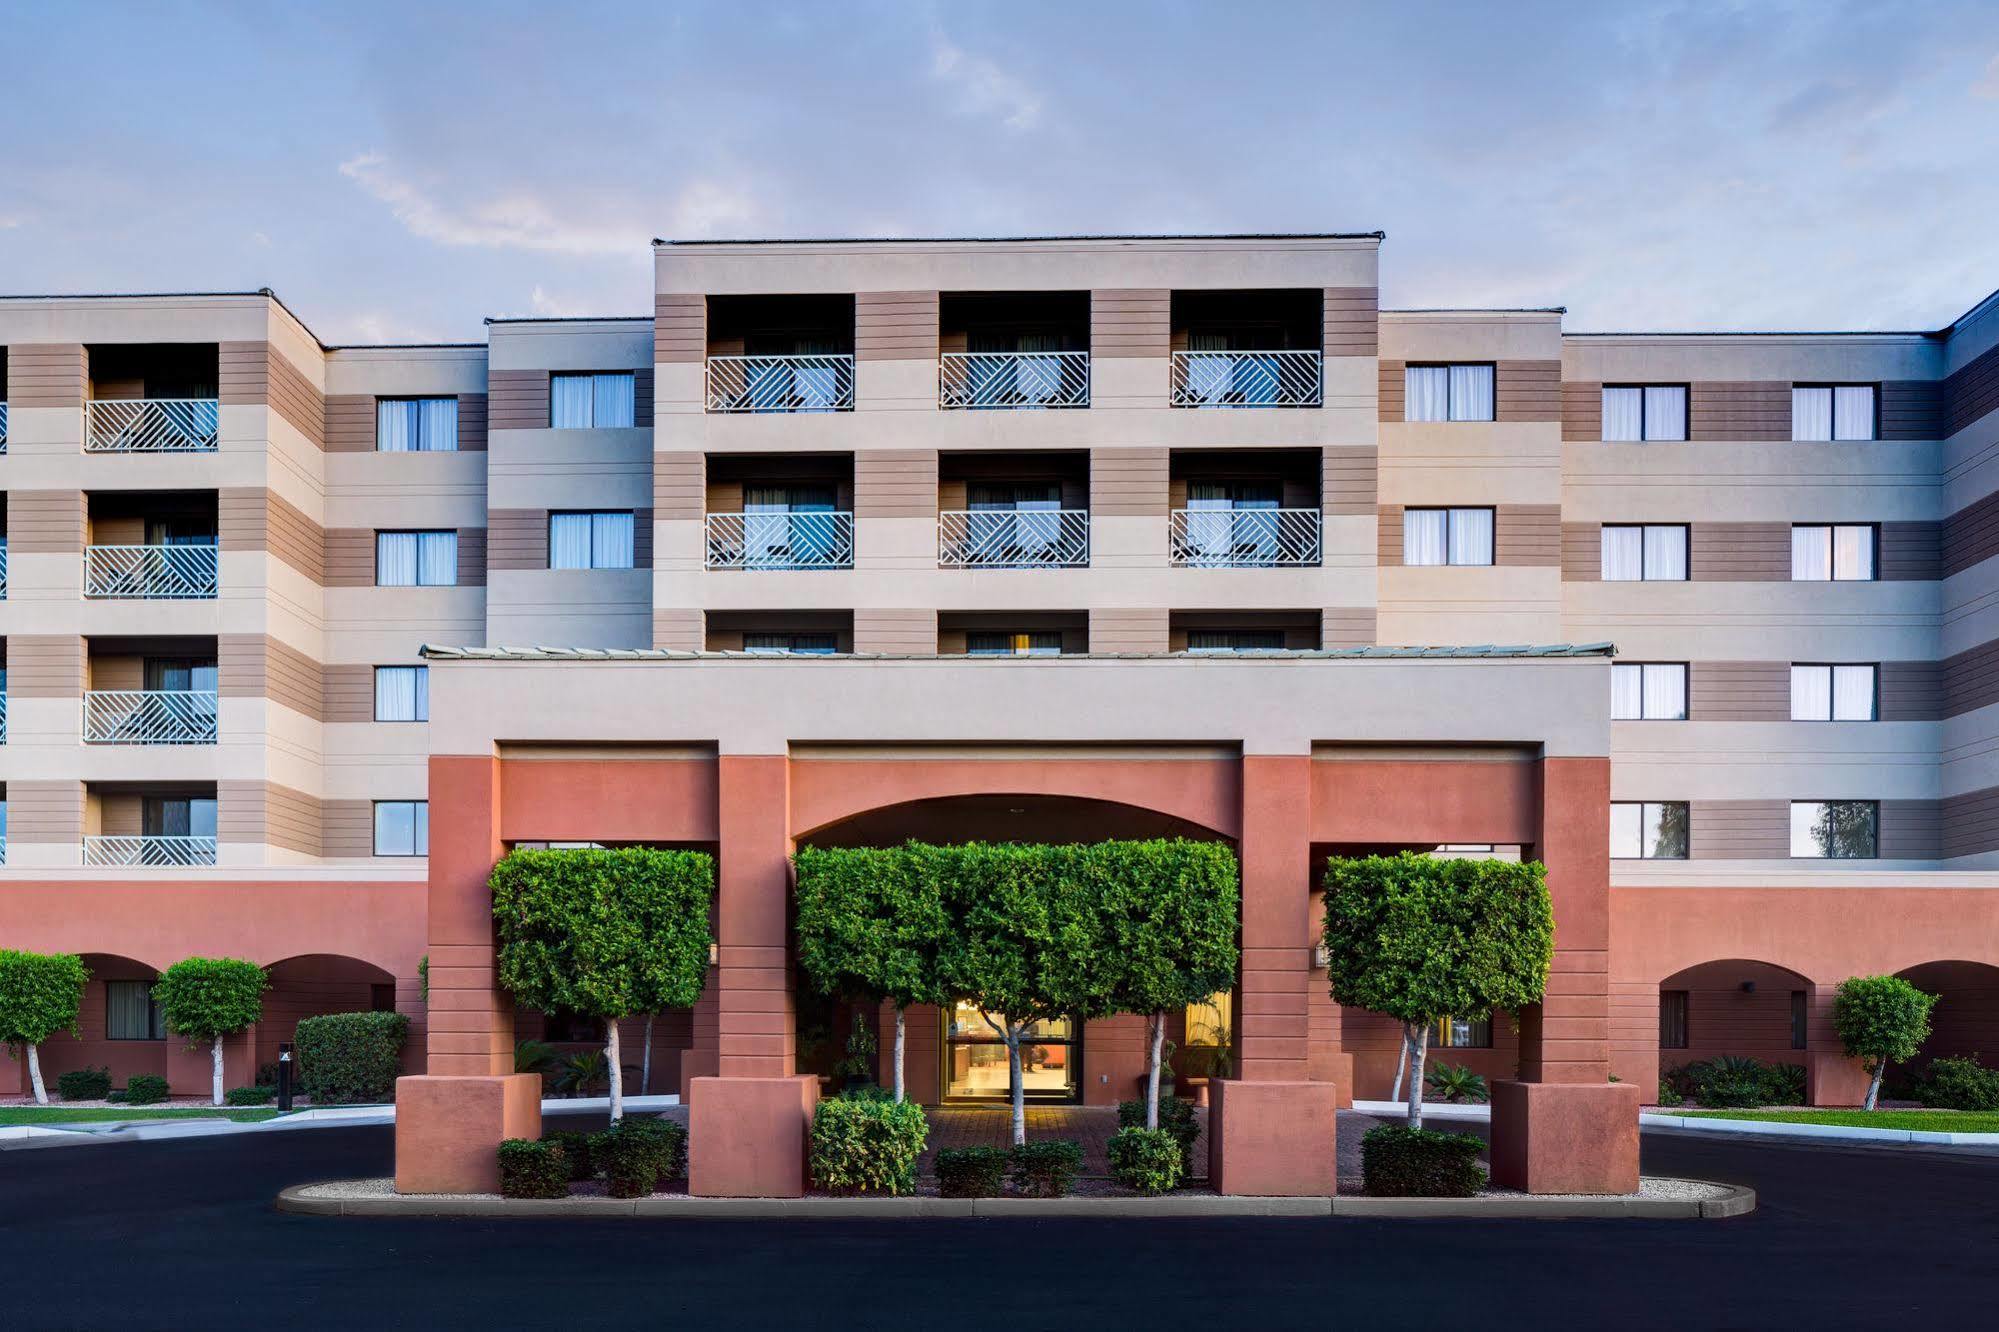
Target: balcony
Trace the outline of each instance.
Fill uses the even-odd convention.
[[[1170,559],[1175,566],[1205,568],[1251,568],[1317,566],[1321,561],[1321,513],[1315,509],[1241,508],[1235,509],[1192,508],[1172,510],[1170,517]]]
[[[1304,289],[1176,290],[1171,299],[1172,354],[1170,404],[1182,408],[1319,408],[1323,397],[1324,292]]]
[[[85,597],[100,599],[175,600],[214,599],[218,594],[218,549],[216,545],[178,544],[170,545],[92,545],[86,548]]]
[[[851,569],[854,549],[854,514],[850,511],[711,513],[706,518],[706,567],[713,569],[790,570]]]
[[[1170,403],[1176,408],[1317,408],[1322,404],[1322,354],[1318,351],[1286,350],[1278,351],[1183,351],[1173,353]]]
[[[710,296],[707,301],[706,380],[705,401],[707,412],[727,414],[813,413],[851,411],[854,406],[855,301],[851,294]]]
[[[86,452],[132,453],[174,453],[215,452],[218,446],[219,403],[216,398],[184,399],[102,399],[86,402]]]
[[[6,401],[0,399],[0,454],[4,454],[7,450],[8,405]]]
[[[8,695],[0,692],[0,744],[5,744],[7,737],[7,705]]]
[[[948,568],[1019,569],[1082,567],[1089,563],[1089,511],[1076,509],[1035,509],[989,510],[947,510],[939,513],[939,565]]]
[[[216,838],[212,836],[168,835],[88,835],[81,840],[83,865],[97,867],[194,867],[213,866],[216,862]]]
[[[84,447],[87,452],[130,453],[197,453],[217,450],[219,413],[219,348],[217,344],[109,344],[88,344]]]
[[[0,599],[5,599],[7,595],[7,548],[4,536],[0,536]]]
[[[851,411],[854,404],[854,357],[849,354],[804,354],[796,355],[714,355],[707,358],[706,410],[716,413],[799,413]]]
[[[939,364],[939,408],[949,410],[1014,410],[1086,408],[1090,405],[1090,359],[1088,351],[942,354]]]
[[[91,690],[84,695],[83,740],[90,744],[159,745],[212,744],[216,742],[218,696],[214,690],[161,690]]]

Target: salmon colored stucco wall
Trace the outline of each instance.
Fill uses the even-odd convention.
[[[1476,760],[1342,759],[1312,763],[1312,839],[1322,843],[1366,844],[1401,843],[1479,843],[1522,845],[1537,842],[1540,801],[1540,764],[1531,758],[1507,759]]]
[[[502,763],[501,822],[503,840],[710,842],[716,839],[716,766],[712,757],[681,760],[573,759],[508,760]]]

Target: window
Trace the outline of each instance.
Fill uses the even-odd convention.
[[[1660,994],[1659,1027],[1659,1044],[1662,1049],[1688,1049],[1688,990],[1663,990]]]
[[[1610,823],[1610,856],[1615,859],[1686,859],[1688,855],[1688,806],[1686,802],[1612,802]]]
[[[1494,511],[1490,508],[1411,508],[1404,511],[1404,564],[1410,566],[1490,566],[1493,562],[1494,538]]]
[[[1491,1018],[1478,1019],[1445,1017],[1438,1020],[1431,1030],[1431,1044],[1441,1048],[1492,1048]]]
[[[1062,653],[1062,635],[1060,631],[1043,631],[1015,633],[976,631],[966,634],[967,654],[974,656],[1054,656]],[[1278,647],[1282,646],[1280,633]]]
[[[1408,365],[1405,370],[1405,421],[1491,421],[1495,419],[1494,400],[1495,366],[1489,363]]]
[[[1612,720],[1685,720],[1687,716],[1687,667],[1685,663],[1614,663],[1612,667]]]
[[[211,797],[169,797],[147,796],[141,800],[141,835],[148,838],[195,838],[214,839],[217,834],[217,801]]]
[[[1685,524],[1607,525],[1601,529],[1600,577],[1604,581],[1685,581],[1688,577],[1688,528]]]
[[[413,722],[428,721],[428,666],[381,666],[375,668],[375,698],[374,719],[379,722]]]
[[[1793,441],[1832,441],[1871,440],[1876,438],[1876,391],[1873,385],[1800,385],[1793,388]]]
[[[374,807],[374,854],[378,856],[426,856],[428,852],[428,801],[376,801]]]
[[[161,1005],[151,997],[152,984],[144,980],[106,981],[106,1040],[165,1040],[166,1034]]]
[[[745,633],[744,638],[744,652],[773,655],[831,655],[837,651],[836,635],[831,633]]]
[[[377,533],[376,560],[376,586],[451,586],[457,583],[457,532],[448,531],[382,531]]]
[[[1195,654],[1225,654],[1283,650],[1285,645],[1283,630],[1188,630],[1186,651]]]
[[[1793,664],[1791,668],[1791,719],[1803,721],[1872,721],[1877,719],[1877,667],[1871,664],[1853,665]]]
[[[1806,1049],[1808,1032],[1807,1017],[1808,1013],[1807,996],[1806,991],[1790,991],[1790,1048],[1797,1050]]]
[[[630,512],[558,512],[549,516],[549,568],[557,570],[628,569],[634,567],[634,515]]]
[[[1602,389],[1602,438],[1606,441],[1685,441],[1688,436],[1687,387],[1683,385],[1607,386]]]
[[[627,371],[603,373],[557,373],[550,376],[550,423],[552,428],[600,428],[631,427],[635,425],[635,373]]]
[[[1793,801],[1790,807],[1791,822],[1790,853],[1793,858],[1837,858],[1869,859],[1877,857],[1878,803],[1871,801],[1842,800],[1838,801]]]
[[[380,452],[413,452],[456,451],[458,447],[458,400],[454,397],[428,398],[378,399],[376,450]]]
[[[1231,991],[1220,991],[1197,1003],[1187,1005],[1184,1012],[1185,1036],[1184,1044],[1188,1046],[1229,1046],[1232,1042],[1232,1023],[1233,997]]]
[[[1792,532],[1793,581],[1872,581],[1875,577],[1876,528],[1870,524],[1843,524],[1839,525],[1795,525]]]

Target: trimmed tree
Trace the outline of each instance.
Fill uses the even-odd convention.
[[[1409,1059],[1407,1125],[1421,1128],[1425,1054],[1431,1025],[1444,1017],[1488,1018],[1495,1009],[1517,1009],[1542,999],[1553,954],[1553,913],[1542,864],[1445,859],[1407,852],[1394,855],[1328,861],[1323,940],[1328,956],[1331,997],[1337,1002],[1386,1014],[1400,1022]]]
[[[705,985],[710,943],[709,908],[715,885],[714,859],[705,853],[647,848],[516,850],[497,863],[489,880],[499,941],[498,977],[517,1001],[539,1010],[573,1012],[605,1022],[611,1120],[621,1119],[623,1090],[618,1021],[635,1014],[693,1005]]]
[[[0,949],[0,1042],[23,1047],[36,1104],[48,1105],[48,1096],[39,1063],[39,1045],[61,1030],[75,1036],[82,991],[90,973],[76,954],[42,954]]]
[[[1930,1033],[1930,1014],[1939,997],[1922,991],[1903,978],[1890,975],[1850,977],[1837,987],[1831,1017],[1846,1054],[1860,1059],[1870,1078],[1863,1109],[1875,1110],[1885,1069],[1891,1061],[1912,1059]]]
[[[246,1030],[261,1018],[263,995],[270,985],[265,970],[250,961],[228,958],[188,958],[165,969],[151,993],[160,1004],[166,1029],[195,1045],[206,1040],[211,1046],[213,1105],[224,1104],[223,1040]]]
[[[913,1004],[943,1004],[946,999],[938,980],[938,954],[948,930],[939,876],[921,872],[923,853],[919,848],[800,848],[795,854],[797,963],[820,993],[893,1003],[895,1010],[892,1083],[896,1102],[905,1100],[906,1009]]]

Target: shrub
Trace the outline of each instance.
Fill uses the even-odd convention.
[[[602,1049],[589,1049],[575,1052],[559,1064],[554,1081],[554,1090],[572,1097],[587,1097],[599,1088],[608,1088],[610,1077],[610,1064]]]
[[[1766,1064],[1749,1057],[1719,1056],[1712,1060],[1698,1061],[1670,1070],[1661,1080],[1661,1105],[1677,1105],[1689,1100],[1705,1108],[1743,1108],[1770,1105],[1801,1105],[1806,1097],[1806,1070],[1799,1064]],[[1669,1089],[1675,1099],[1664,1099]]]
[[[1467,1066],[1438,1063],[1426,1070],[1426,1083],[1428,1090],[1436,1094],[1440,1100],[1453,1103],[1483,1103],[1489,1100],[1489,1090],[1485,1079]]]
[[[167,1100],[170,1094],[169,1084],[165,1078],[158,1075],[143,1074],[130,1077],[123,1096],[123,1103],[134,1105],[154,1104]]]
[[[396,1012],[358,1012],[309,1017],[297,1023],[295,1043],[300,1090],[317,1104],[348,1104],[391,1101],[408,1030],[408,1017]]]
[[[852,1099],[821,1101],[815,1111],[811,1133],[810,1161],[812,1178],[819,1187],[833,1192],[906,1194],[914,1191],[916,1161],[927,1140],[927,1121],[919,1105],[906,1101]]]
[[[1158,1124],[1160,1129],[1171,1135],[1178,1145],[1182,1162],[1190,1160],[1200,1132],[1194,1102],[1173,1096],[1162,1095],[1159,1104]],[[1143,1128],[1145,1120],[1145,1102],[1141,1100],[1128,1100],[1119,1103],[1119,1123],[1121,1128]]]
[[[1013,1185],[1022,1195],[1036,1197],[1062,1197],[1070,1191],[1082,1165],[1083,1154],[1080,1144],[1070,1140],[1051,1140],[1015,1144],[1010,1151],[1010,1168]]]
[[[112,1082],[108,1067],[88,1067],[63,1073],[57,1079],[58,1091],[64,1101],[102,1100],[110,1093]]]
[[[1684,1098],[1669,1077],[1661,1077],[1658,1083],[1658,1095],[1657,1104],[1663,1107],[1677,1107],[1683,1104]]]
[[[1932,1061],[1926,1073],[1915,1084],[1916,1097],[1924,1106],[1932,1108],[1974,1111],[1999,1111],[1999,1071],[1983,1067],[1975,1054],[1969,1057],[1944,1057]]]
[[[1384,1124],[1369,1131],[1362,1140],[1362,1164],[1365,1193],[1376,1197],[1469,1197],[1477,1194],[1487,1178],[1479,1160],[1481,1143],[1474,1137]]]
[[[894,1099],[891,1090],[873,1082],[847,1088],[838,1093],[834,1099],[845,1101],[876,1102],[886,1102]]]
[[[665,1179],[685,1173],[686,1133],[679,1125],[660,1119],[625,1118],[589,1139],[589,1155],[592,1166],[603,1173],[609,1195],[620,1198],[642,1197],[654,1192]]]
[[[1831,1018],[1846,1054],[1861,1060],[1870,1078],[1863,1108],[1875,1109],[1884,1075],[1890,1063],[1913,1059],[1930,1032],[1930,1016],[1938,997],[1920,990],[1900,977],[1884,975],[1868,977],[1856,976],[1843,981],[1835,992]]]
[[[1000,1196],[1010,1156],[1005,1149],[987,1146],[975,1146],[967,1148],[945,1148],[936,1153],[935,1164],[940,1194],[945,1197],[982,1198]]]
[[[1141,1127],[1125,1127],[1109,1139],[1108,1156],[1111,1176],[1118,1181],[1144,1194],[1158,1194],[1170,1191],[1181,1181],[1183,1170],[1182,1150],[1176,1136],[1164,1129],[1149,1130]]]
[[[658,1145],[660,1164],[659,1180],[685,1179],[687,1172],[688,1130],[678,1122],[661,1117],[639,1117],[620,1122],[628,1125],[627,1132],[650,1136]]]
[[[228,1090],[225,1097],[226,1104],[239,1107],[259,1106],[268,1105],[276,1098],[276,1088],[265,1086],[243,1086]]]
[[[594,1178],[596,1172],[590,1153],[590,1142],[592,1135],[584,1132],[556,1130],[544,1133],[540,1141],[561,1147],[568,1163],[569,1177],[572,1181],[580,1182]]]
[[[566,1197],[569,1191],[570,1166],[562,1146],[557,1143],[519,1139],[506,1139],[498,1147],[501,1195],[508,1198],[544,1199]]]
[[[1764,1076],[1765,1105],[1803,1105],[1807,1096],[1807,1074],[1804,1065],[1786,1063],[1767,1066]]]

